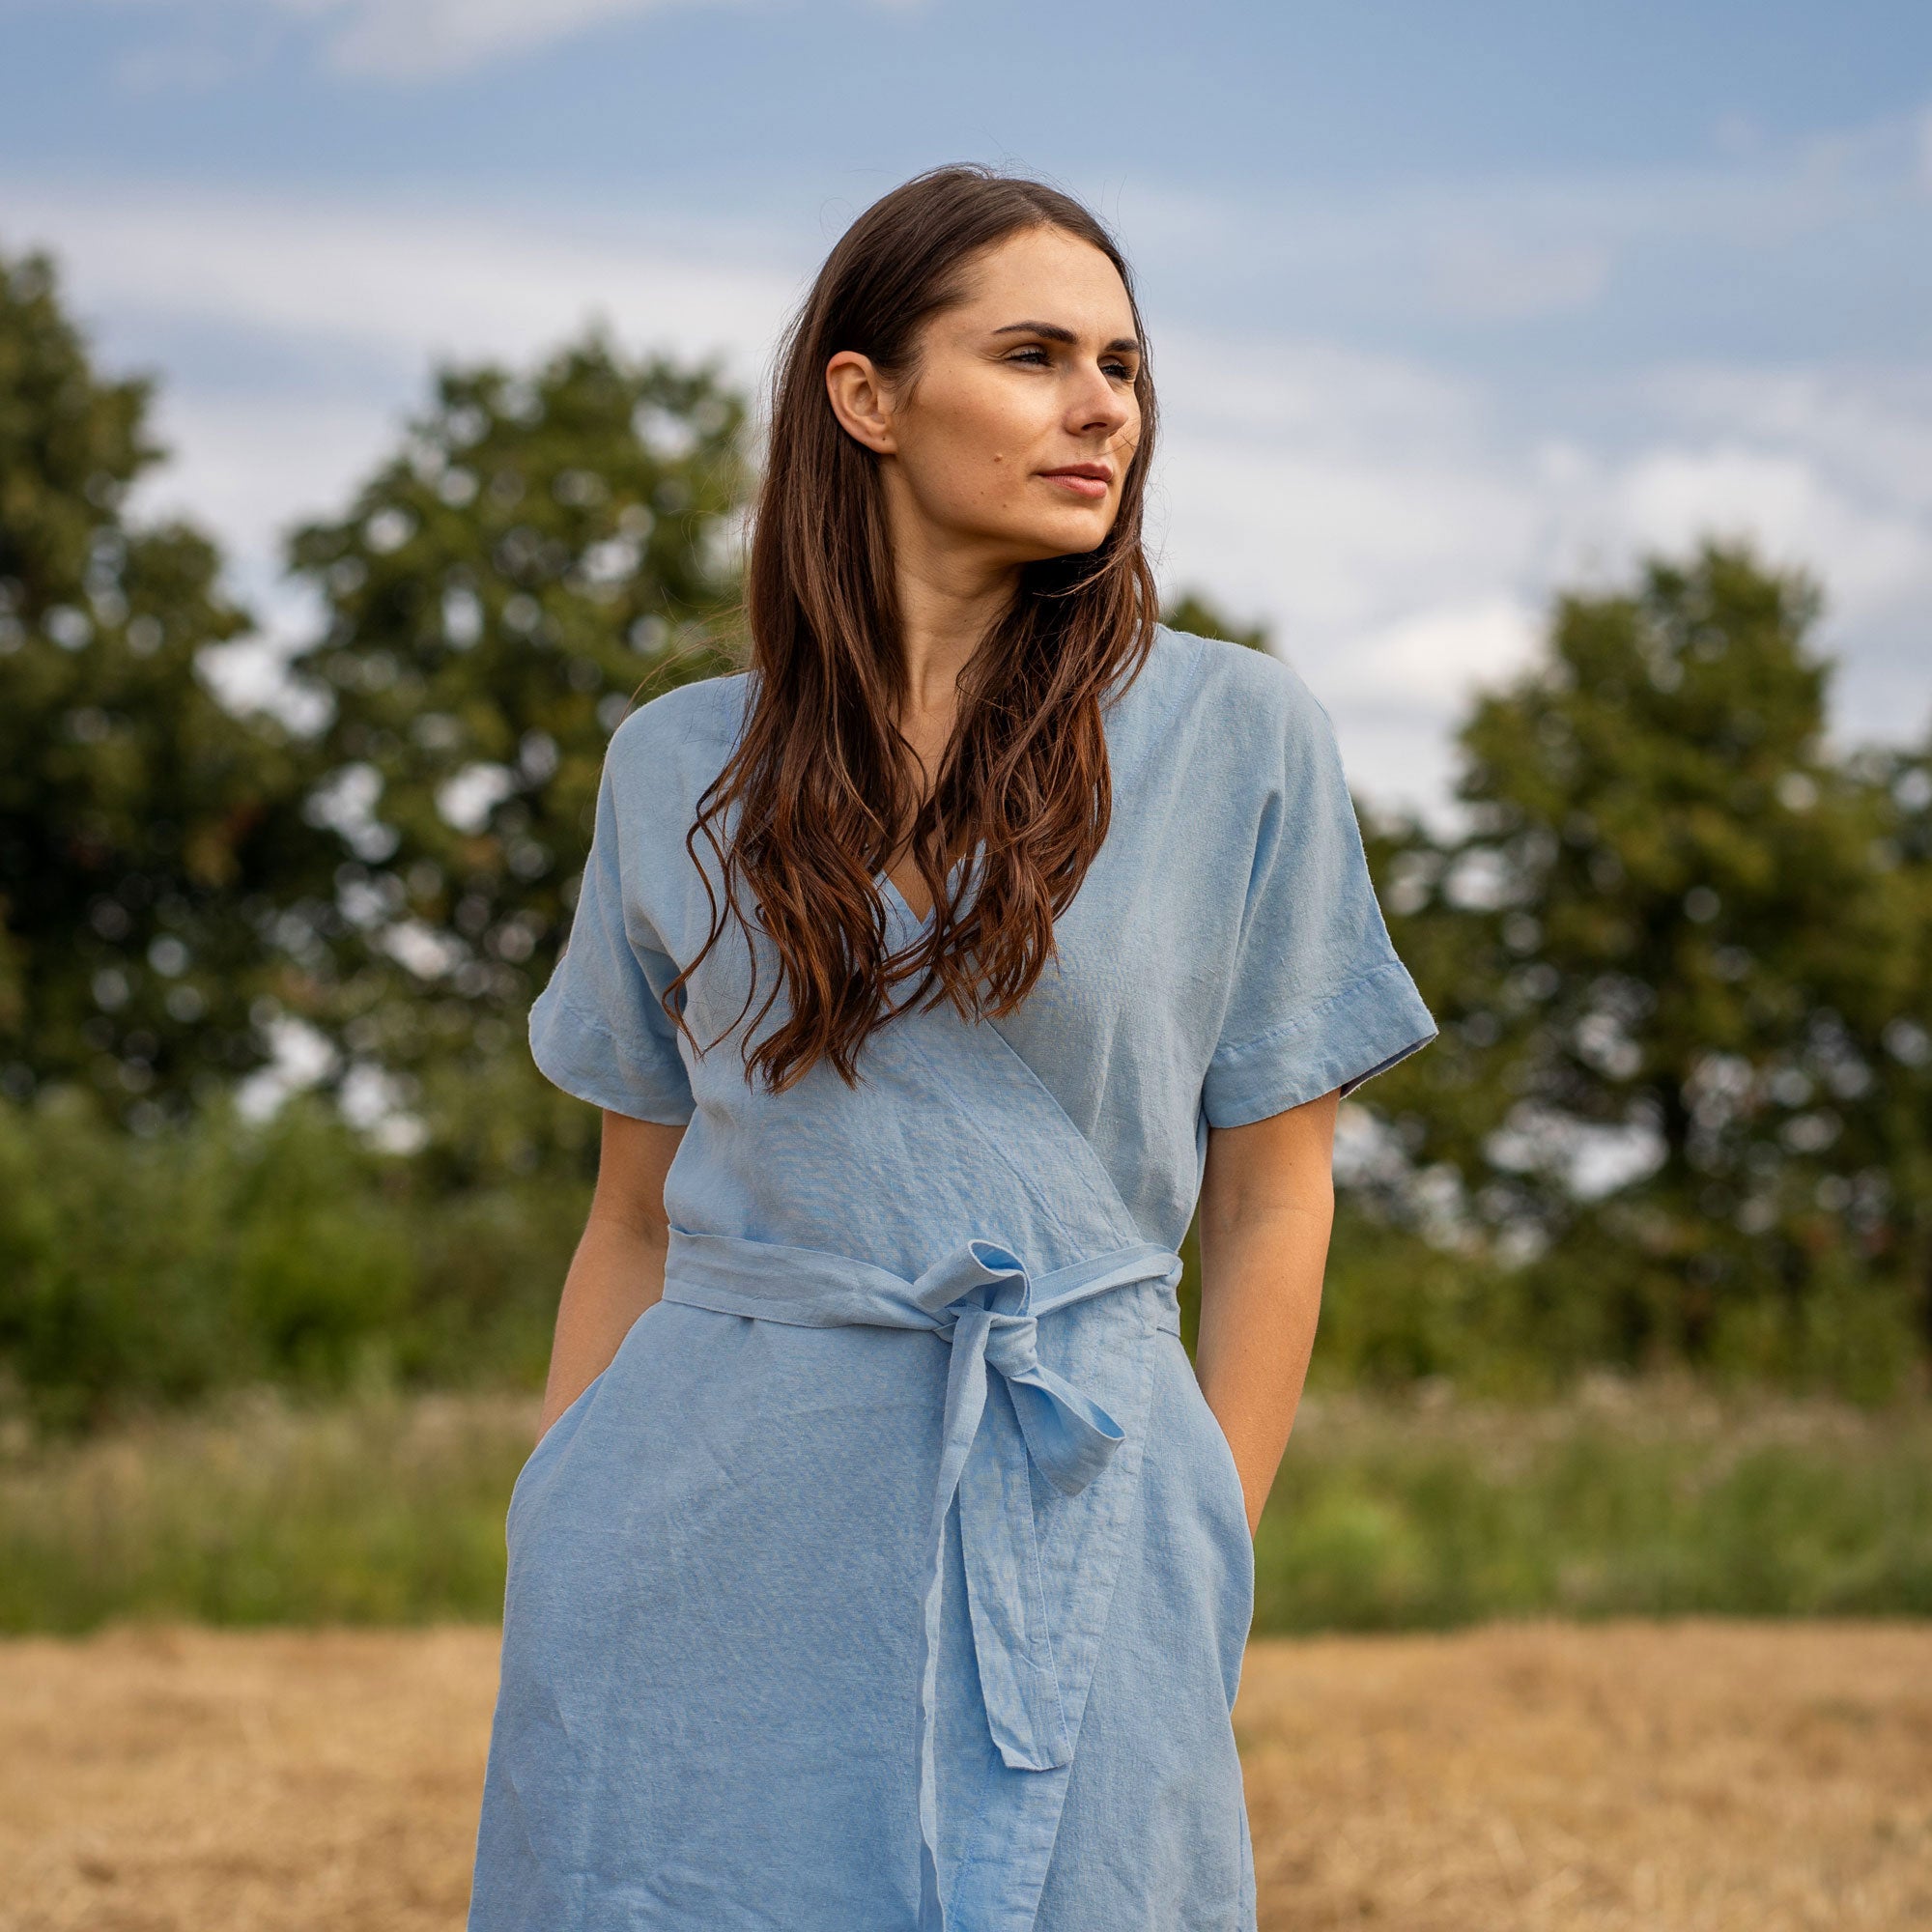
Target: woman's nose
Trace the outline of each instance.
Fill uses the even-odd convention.
[[[1085,374],[1079,396],[1070,412],[1070,426],[1078,433],[1090,434],[1099,430],[1111,436],[1130,421],[1134,412],[1133,398],[1121,392],[1098,368]]]

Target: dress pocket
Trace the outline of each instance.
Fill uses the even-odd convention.
[[[559,1455],[576,1433],[591,1399],[609,1371],[601,1371],[555,1419],[536,1441],[515,1480],[506,1511],[506,1538],[514,1538],[519,1519],[526,1510],[536,1476]]]
[[[1246,1498],[1236,1460],[1221,1424],[1203,1394],[1199,1397],[1207,1428],[1224,1472],[1229,1493],[1240,1517],[1244,1531],[1246,1527]],[[1200,1394],[1198,1382],[1195,1389]]]
[[[1204,1434],[1208,1439],[1225,1485],[1227,1522],[1227,1542],[1233,1577],[1241,1606],[1239,1613],[1244,1634],[1252,1624],[1255,1585],[1255,1548],[1253,1535],[1248,1526],[1245,1493],[1233,1449],[1215,1414],[1194,1380],[1190,1364],[1189,1378],[1194,1385],[1202,1412]]]
[[[1239,1647],[1252,1618],[1255,1553],[1238,1469],[1231,1445],[1203,1392],[1179,1339],[1169,1336],[1162,1371],[1172,1459],[1163,1487],[1179,1519],[1192,1525],[1191,1532],[1176,1531],[1183,1545],[1189,1532],[1195,1538],[1188,1560],[1212,1599],[1215,1628],[1240,1634],[1231,1638],[1230,1686],[1238,1667]]]
[[[1220,1515],[1232,1518],[1244,1543],[1250,1541],[1247,1529],[1245,1497],[1234,1453],[1222,1427],[1202,1391],[1192,1366],[1177,1337],[1165,1336],[1174,1353],[1171,1371],[1179,1382],[1179,1401],[1190,1414],[1191,1454],[1200,1472],[1202,1498]]]

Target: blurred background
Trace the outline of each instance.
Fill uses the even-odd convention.
[[[1503,1618],[1923,1617],[1932,1592],[1932,13],[1889,4],[1067,6],[914,0],[0,0],[0,1632],[487,1622],[501,1600],[501,1505],[527,1446],[556,1293],[594,1177],[595,1117],[529,1068],[523,1018],[566,932],[604,742],[636,702],[732,664],[734,579],[772,341],[827,248],[859,209],[916,169],[963,157],[1045,175],[1117,227],[1137,266],[1165,420],[1151,527],[1171,620],[1285,656],[1334,716],[1391,926],[1444,1036],[1344,1109],[1340,1218],[1310,1398],[1258,1548],[1258,1633],[1438,1631]],[[1628,1801],[1640,1772],[1554,1781],[1627,1808],[1555,1829],[1547,1757],[1518,1767],[1544,1799],[1337,1852],[1277,1724],[1246,1732],[1267,1915],[1301,1925],[1691,1924],[1874,1926],[1932,1920],[1932,1805],[1887,1794],[1932,1783],[1932,1651],[1873,1621],[1679,1654],[1648,1624],[1523,1665],[1507,1623],[1415,1664],[1417,1683],[1487,1686],[1449,1728],[1574,1697],[1569,1749],[1605,1762],[1604,1712],[1642,1677],[1666,1731],[1733,1669],[1739,1701],[1709,1713],[1711,1788],[1735,1791],[1740,1737],[1802,1771],[1715,1893],[1706,1842]],[[487,1706],[488,1651],[219,1652],[178,1631],[167,1658],[81,1651],[110,1736],[149,1669],[198,1670],[207,1710],[346,1671],[341,1700],[447,1683],[435,1763],[327,1853],[295,1833],[256,1892],[167,1863],[163,1797],[145,1873],[50,1825],[25,1849],[38,1889],[0,1925],[450,1923]],[[403,1884],[377,1841],[425,1785],[444,1793],[443,1858]],[[1750,1686],[1790,1684],[1824,1733],[1752,1730]],[[1266,1654],[1318,1702],[1370,1666]],[[14,1702],[17,1732],[54,1749],[68,1689]],[[1858,1734],[1867,1774],[1827,1825],[1815,1800]],[[351,1888],[332,1905],[296,1882],[321,1860]]]

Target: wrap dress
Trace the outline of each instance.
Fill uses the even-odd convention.
[[[602,1109],[688,1127],[668,1175],[666,1292],[531,1453],[510,1499],[502,1665],[478,1836],[469,1932],[1252,1932],[1256,1890],[1231,1712],[1252,1608],[1252,1554],[1236,1463],[1179,1344],[1176,1288],[1210,1125],[1245,1123],[1359,1082],[1426,1042],[1435,1029],[1378,910],[1328,720],[1293,672],[1266,655],[1162,629],[1144,669],[1105,709],[1114,816],[1036,989],[1012,1015],[969,1023],[949,1006],[898,1015],[867,1040],[855,1088],[822,1065],[780,1095],[747,1083],[736,1032],[700,1056],[664,1015],[658,997],[709,930],[709,899],[683,836],[743,721],[743,677],[684,686],[639,709],[611,737],[570,942],[529,1018],[533,1056],[552,1081]],[[762,936],[738,927],[687,983],[685,1016],[701,1043],[737,1020]],[[891,939],[914,938],[920,922],[882,878]]]

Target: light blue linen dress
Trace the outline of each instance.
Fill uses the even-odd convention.
[[[683,837],[743,718],[742,677],[683,687],[640,709],[612,737],[570,945],[530,1017],[536,1062],[565,1091],[628,1117],[689,1124],[666,1187],[672,1232],[665,1294],[533,1451],[511,1498],[502,1670],[477,1846],[470,1932],[1250,1932],[1254,1874],[1231,1712],[1252,1608],[1252,1555],[1236,1464],[1180,1348],[1175,1292],[1209,1126],[1249,1122],[1362,1080],[1426,1042],[1435,1029],[1378,915],[1328,722],[1298,678],[1270,657],[1163,630],[1143,671],[1106,713],[1115,807],[1106,842],[1056,930],[1058,957],[1015,1014],[969,1024],[949,1008],[899,1016],[867,1040],[856,1090],[823,1065],[778,1096],[747,1084],[736,1035],[699,1058],[663,1015],[658,996],[709,929],[708,900]],[[752,944],[741,931],[688,984],[687,1019],[705,1041],[741,1011]],[[905,900],[883,886],[894,939],[918,930]]]

